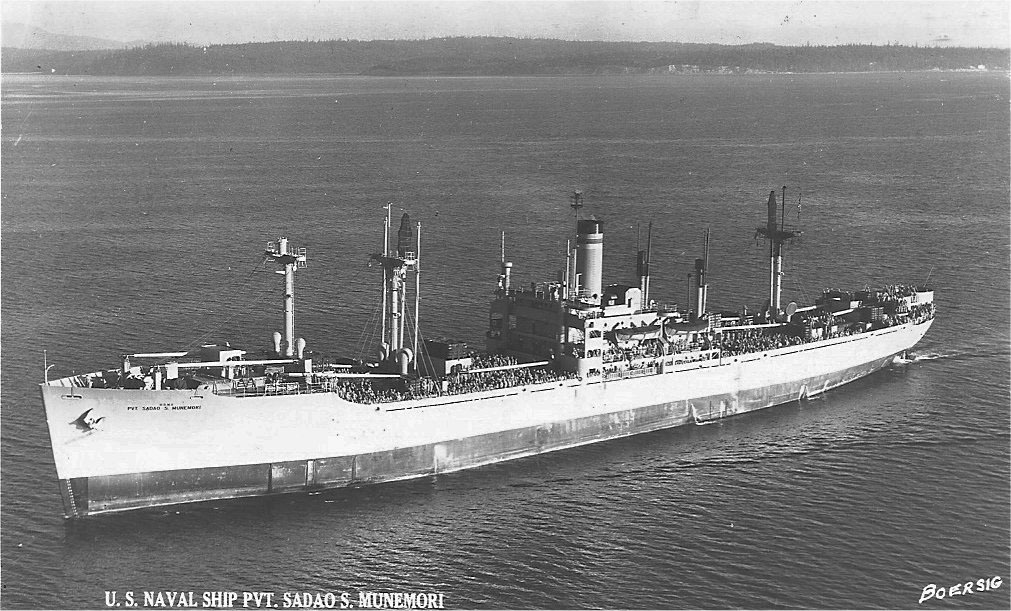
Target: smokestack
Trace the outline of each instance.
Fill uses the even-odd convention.
[[[579,220],[577,224],[577,273],[580,278],[582,291],[596,301],[600,299],[602,292],[602,263],[603,241],[602,222],[595,220]]]
[[[503,289],[507,292],[511,289],[511,270],[513,266],[513,262],[502,262]]]
[[[276,355],[280,356],[281,352],[281,340],[282,336],[279,331],[275,331],[272,336],[273,342],[273,348]]]

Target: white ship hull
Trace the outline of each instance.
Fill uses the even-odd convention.
[[[708,421],[809,397],[875,372],[921,340],[933,321],[925,320],[858,334],[721,359],[678,364],[668,356],[661,374],[612,380],[568,380],[475,393],[378,404],[352,404],[333,393],[248,397],[227,396],[189,390],[135,390],[74,387],[70,377],[41,386],[66,516],[71,517],[166,504],[314,490],[427,476],[695,422]]]

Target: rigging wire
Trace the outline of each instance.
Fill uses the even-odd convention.
[[[379,325],[375,324],[376,315],[375,314],[368,328],[369,334],[367,338],[363,339],[356,356],[360,360],[365,361],[370,357],[368,352],[369,346],[377,346],[376,337],[380,334]],[[380,338],[380,342],[382,342],[384,338]],[[382,309],[380,305],[378,309]]]
[[[435,373],[434,363],[433,363],[423,339],[420,324],[417,326],[418,332],[417,342],[419,347],[419,354],[415,355],[416,363],[416,369],[418,363],[428,364],[427,365],[429,372]],[[413,323],[414,321],[409,311],[406,318],[408,318],[407,323]],[[421,360],[423,356],[425,360]]]
[[[381,298],[375,302],[377,304],[368,322],[362,329],[359,339],[357,352],[356,356],[363,360],[366,354],[366,349],[367,345],[371,345],[376,335],[378,326],[377,321],[382,312]],[[369,333],[368,337],[365,336]]]
[[[259,303],[254,302],[248,304],[245,308],[232,312],[232,315],[216,326],[205,332],[193,340],[184,346],[188,352],[201,343],[208,337],[213,334],[218,332],[238,316],[244,315]],[[246,288],[247,291],[255,287],[248,281],[258,272],[262,270],[267,262],[267,258],[263,257],[260,261],[241,281],[241,285]]]
[[[791,281],[793,282],[794,288],[801,296],[805,305],[814,305],[814,300],[810,299],[808,294],[800,284],[796,276],[791,276]]]

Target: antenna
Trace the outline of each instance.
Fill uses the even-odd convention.
[[[578,190],[574,190],[570,196],[570,199],[572,199],[572,204],[569,205],[575,210],[577,210],[583,206],[582,199],[583,199],[583,195],[582,191]]]
[[[786,191],[787,187],[784,185],[782,188],[781,214],[780,223],[781,221],[780,232],[785,228],[785,213]]]
[[[704,245],[704,269],[708,274],[708,265],[710,245],[710,241],[711,227],[707,227],[705,234]]]
[[[574,190],[569,197],[573,201],[570,205],[574,212],[574,216],[576,223],[576,235],[578,244],[579,226],[579,209],[583,207],[583,195],[582,191]],[[578,246],[572,257],[573,274],[573,293],[575,298],[579,299],[580,281],[580,275],[578,271]]]
[[[573,201],[570,205],[574,212],[575,219],[578,224],[579,215],[579,211],[583,206],[583,192],[579,190],[575,190],[571,193],[570,198]]]
[[[652,222],[651,220],[648,226],[647,241],[645,264],[645,289],[642,296],[643,303],[648,305],[648,298],[650,286],[650,272],[649,267],[651,255],[651,244]]]
[[[505,232],[503,229],[501,232],[501,263],[505,264]]]

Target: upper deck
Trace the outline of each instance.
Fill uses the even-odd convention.
[[[685,332],[664,325],[662,316],[656,333],[644,332],[642,338],[614,332],[631,328],[620,324],[657,314],[649,311],[620,315],[588,318],[586,322],[608,320],[615,324],[596,333],[585,332],[581,342],[572,345],[573,354],[558,359],[523,362],[511,356],[472,355],[469,367],[457,369],[444,376],[404,376],[327,363],[312,366],[311,359],[240,360],[233,355],[223,361],[177,361],[184,353],[167,353],[177,360],[65,377],[48,381],[49,386],[160,390],[186,390],[238,398],[323,393],[335,393],[348,402],[363,404],[393,403],[442,396],[471,395],[497,389],[521,387],[568,380],[590,383],[640,377],[721,364],[735,357],[766,353],[796,346],[818,344],[904,324],[916,324],[934,318],[933,294],[927,291],[895,290],[863,295],[864,300],[833,312],[840,294],[827,291],[824,303],[793,315],[789,321],[766,323],[709,317],[701,327]],[[565,357],[575,361],[576,367],[568,370],[558,366]],[[884,306],[893,302],[892,315],[884,314]],[[155,358],[151,354],[132,357]]]

